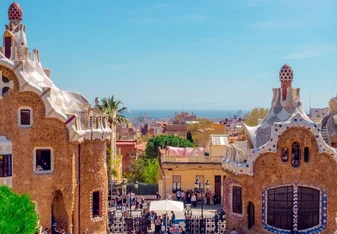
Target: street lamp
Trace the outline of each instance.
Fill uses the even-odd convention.
[[[203,220],[203,213],[204,197],[204,190],[200,188],[200,184],[198,180],[198,178],[195,183],[194,182],[195,188],[199,194],[200,192],[201,194],[201,201],[202,199],[201,206],[201,216]],[[210,187],[210,182],[207,180],[205,184],[206,189],[209,189]]]

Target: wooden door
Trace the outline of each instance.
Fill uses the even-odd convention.
[[[253,203],[249,201],[248,204],[248,229],[250,229],[254,226],[255,222],[254,212],[255,208]]]
[[[221,204],[221,176],[215,176],[214,179],[214,192],[216,195],[216,199],[215,204]]]

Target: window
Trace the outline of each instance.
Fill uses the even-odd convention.
[[[264,192],[263,198],[268,200],[262,202],[263,206],[262,208],[263,212],[263,227],[268,230],[275,233],[281,233],[280,229],[290,231],[298,231],[305,230],[311,233],[319,233],[325,229],[326,223],[326,212],[327,196],[325,191],[310,187],[304,186],[290,185],[270,189]],[[298,219],[294,219],[295,215]]]
[[[20,109],[19,107],[18,115],[19,127],[24,128],[28,128],[32,126],[33,124],[32,112],[32,108],[28,107],[21,107]]]
[[[92,214],[93,218],[101,217],[102,215],[102,209],[101,204],[102,206],[101,199],[102,201],[101,196],[101,192],[99,191],[96,191],[92,192]]]
[[[300,144],[298,142],[294,142],[292,145],[292,166],[294,167],[298,167],[300,164]]]
[[[10,59],[11,55],[12,38],[13,37],[5,37],[5,57],[9,59]]]
[[[199,189],[203,190],[204,188],[204,176],[202,175],[197,175],[196,177],[196,181],[197,179],[199,183]]]
[[[49,148],[38,148],[36,149],[35,150],[35,154],[34,165],[35,173],[40,174],[51,173],[53,170],[53,159],[52,150]]]
[[[304,150],[304,162],[308,163],[309,161],[309,147],[305,147]]]
[[[238,186],[233,186],[232,189],[232,211],[233,213],[242,214],[242,188]]]
[[[281,187],[268,190],[268,201],[267,210],[268,208],[267,224],[271,226],[287,230],[292,230],[293,222],[292,224],[293,216],[293,186],[286,187]]]
[[[287,147],[283,147],[282,149],[281,158],[283,162],[287,162],[288,160],[288,148]]]
[[[12,176],[12,155],[0,155],[0,177],[5,177]]]
[[[315,226],[319,224],[320,202],[320,192],[319,190],[307,187],[298,187],[298,229],[301,230],[307,229]]]
[[[179,175],[173,175],[172,178],[172,193],[176,193],[179,190],[181,190],[181,176]]]

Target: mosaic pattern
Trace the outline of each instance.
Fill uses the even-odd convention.
[[[327,220],[327,194],[326,190],[322,189],[322,188],[306,184],[300,183],[296,183],[292,184],[287,184],[276,186],[272,186],[264,189],[262,195],[262,224],[263,228],[273,233],[282,234],[290,234],[296,231],[296,233],[300,233],[313,234],[322,232],[326,228]],[[284,230],[270,226],[267,223],[267,191],[270,189],[279,187],[283,187],[286,186],[294,186],[293,210],[293,224],[294,230]],[[316,226],[309,229],[301,230],[297,230],[298,222],[298,186],[308,187],[320,190],[320,216],[319,225]]]
[[[34,49],[31,55],[27,47],[26,34],[26,27],[19,22],[13,26],[6,25],[7,30],[13,38],[14,42],[10,60],[3,55],[4,50],[2,46],[0,49],[0,64],[14,72],[18,80],[20,92],[33,92],[40,96],[45,106],[45,116],[49,118],[55,118],[65,123],[69,131],[70,141],[75,141],[82,142],[85,140],[104,140],[110,137],[111,131],[106,117],[101,114],[92,113],[90,109],[90,103],[80,94],[75,92],[65,91],[57,88],[50,78],[50,70],[44,69],[41,64],[40,60],[39,51]],[[20,7],[17,3],[13,3],[8,10],[10,20],[22,20],[22,11]],[[6,82],[3,78],[0,84],[0,100],[3,94],[13,87],[13,81]],[[83,116],[86,124],[77,124],[82,122]],[[99,124],[91,124],[88,122],[94,122]]]
[[[293,79],[293,71],[291,67],[287,64],[285,64],[285,66],[284,64],[280,70],[279,75],[280,82],[281,81],[292,81]]]
[[[3,99],[3,96],[7,93],[9,89],[13,89],[14,83],[12,80],[7,80],[9,79],[3,76],[2,75],[2,71],[0,71],[0,78],[3,78],[1,79],[0,80],[0,99]]]
[[[256,159],[261,155],[265,153],[270,152],[276,153],[278,140],[282,133],[289,129],[293,127],[302,127],[308,129],[316,138],[320,153],[324,152],[328,154],[337,162],[337,151],[333,148],[328,145],[324,140],[321,134],[321,124],[310,122],[300,114],[298,113],[286,122],[280,123],[274,123],[271,131],[271,135],[269,141],[265,145],[253,149],[248,152],[249,156],[247,162],[243,163],[238,163],[232,160],[228,160],[224,159],[222,166],[223,168],[236,174],[242,174],[253,175],[253,165]]]
[[[293,127],[300,127],[308,129],[316,138],[319,148],[320,153],[324,152],[327,153],[337,162],[337,153],[336,149],[332,148],[327,140],[321,135],[322,127],[320,123],[318,124],[310,120],[303,110],[300,98],[300,89],[294,89],[289,86],[286,100],[282,100],[282,92],[281,88],[273,89],[273,96],[271,108],[268,114],[260,125],[252,127],[248,126],[243,123],[243,125],[247,132],[254,148],[246,151],[244,156],[240,156],[238,160],[235,156],[239,155],[238,150],[230,146],[225,146],[229,149],[230,154],[226,154],[223,160],[222,166],[224,170],[237,174],[242,174],[253,175],[253,169],[254,161],[261,155],[268,152],[276,153],[278,141],[283,132]],[[280,78],[281,82],[288,82],[292,80],[293,76],[292,69],[288,65],[280,70]],[[336,106],[336,114],[337,112],[337,104]],[[329,110],[331,113],[331,109],[329,106]]]
[[[23,12],[20,6],[15,2],[11,4],[8,10],[8,19],[11,20],[20,20],[20,22],[23,18]]]

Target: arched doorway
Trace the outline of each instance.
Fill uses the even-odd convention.
[[[55,225],[57,227],[55,228],[59,231],[63,229],[66,231],[67,231],[68,224],[67,223],[67,213],[65,207],[63,195],[61,191],[60,190],[56,190],[53,194],[53,201],[51,209],[51,214],[53,229]]]

